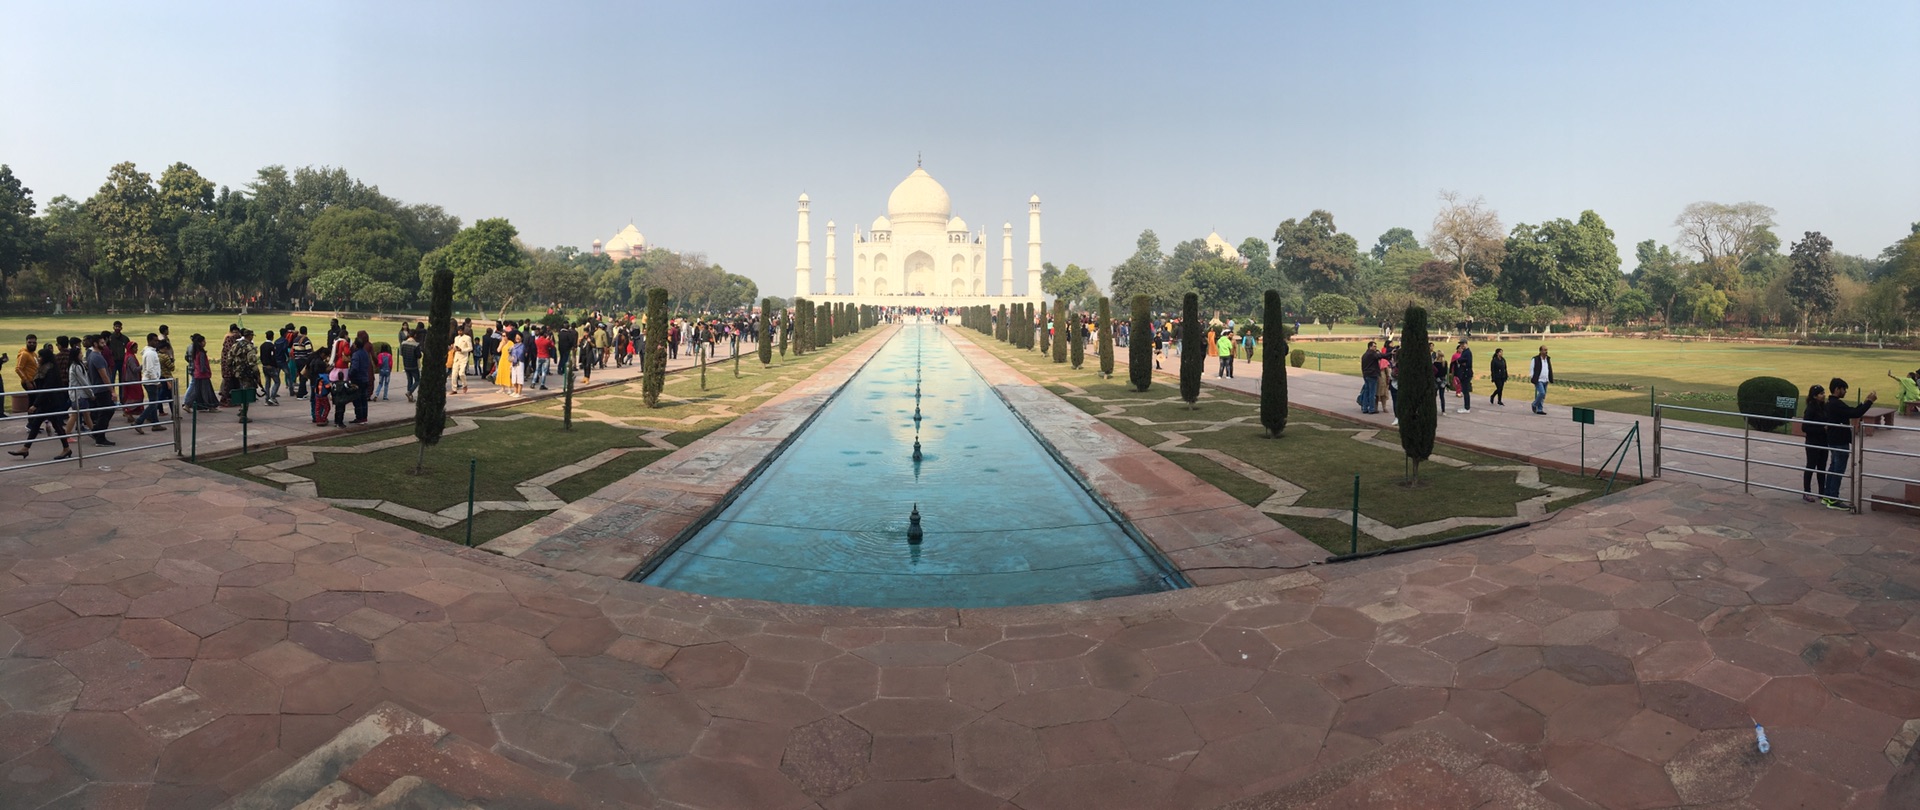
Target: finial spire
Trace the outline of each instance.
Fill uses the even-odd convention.
[[[917,151],[916,154],[916,168],[923,168],[923,152]]]

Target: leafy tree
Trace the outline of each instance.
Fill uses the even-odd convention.
[[[1550,305],[1541,304],[1527,307],[1524,311],[1526,321],[1542,331],[1563,319],[1564,315],[1559,309]]]
[[[668,294],[665,289],[656,287],[648,291],[646,315],[646,353],[642,390],[644,404],[650,409],[659,407],[659,398],[664,388],[668,312]]]
[[[1152,343],[1153,327],[1151,319],[1151,298],[1143,293],[1132,298],[1129,350],[1130,359],[1129,380],[1138,392],[1144,392],[1150,389],[1152,374]]]
[[[326,271],[309,280],[309,287],[319,299],[336,304],[336,310],[350,307],[359,291],[373,282],[371,278],[353,268],[343,267]]]
[[[1287,278],[1299,282],[1308,295],[1345,292],[1353,281],[1356,272],[1358,251],[1357,242],[1352,235],[1339,233],[1334,223],[1333,215],[1325,210],[1315,210],[1302,220],[1286,220],[1276,227],[1274,238],[1276,249],[1275,267]]]
[[[1192,264],[1185,273],[1186,286],[1207,301],[1211,307],[1239,315],[1251,313],[1258,282],[1256,278],[1236,262],[1216,257],[1206,257]]]
[[[551,258],[541,258],[536,260],[528,274],[528,280],[533,298],[538,301],[569,306],[585,304],[593,300],[593,282],[586,270]]]
[[[1426,299],[1450,304],[1462,302],[1472,293],[1473,285],[1468,278],[1460,274],[1455,266],[1443,260],[1436,259],[1422,263],[1409,279],[1409,286],[1414,293]]]
[[[417,282],[420,257],[398,221],[390,215],[373,209],[333,207],[326,210],[313,219],[306,235],[306,247],[295,266],[292,280],[298,283],[335,268],[353,267],[374,280],[409,286]]]
[[[1810,316],[1824,316],[1832,313],[1838,302],[1835,265],[1832,255],[1832,243],[1818,231],[1805,232],[1803,239],[1792,246],[1791,269],[1785,284],[1791,304],[1804,330]]]
[[[1100,357],[1100,372],[1103,378],[1111,379],[1115,365],[1113,334],[1113,322],[1111,310],[1111,299],[1102,296],[1097,303],[1098,350]]]
[[[444,430],[446,418],[447,355],[452,336],[453,275],[450,269],[442,267],[429,280],[429,316],[420,359],[420,382],[416,394],[416,412],[414,420],[414,434],[419,447],[414,470],[415,475],[424,473],[424,454],[427,447],[438,443]]]
[[[96,280],[103,276],[110,285],[128,284],[138,288],[149,306],[155,291],[174,279],[177,266],[164,236],[161,205],[150,175],[139,171],[132,162],[124,162],[112,167],[107,181],[86,204],[86,211],[98,226],[99,250]]]
[[[1688,205],[1675,219],[1674,224],[1680,231],[1679,245],[1701,256],[1701,265],[1695,280],[1722,290],[1738,287],[1739,269],[1748,259],[1765,251],[1769,242],[1777,249],[1778,239],[1771,234],[1776,210],[1755,202],[1728,204],[1703,201]]]
[[[487,271],[474,281],[471,287],[471,295],[476,302],[490,302],[498,305],[499,317],[504,319],[505,311],[529,292],[529,272],[526,266],[518,264],[497,266]]]
[[[1373,258],[1377,260],[1384,260],[1388,254],[1394,250],[1420,251],[1422,248],[1414,233],[1409,229],[1402,227],[1394,227],[1383,233],[1377,240],[1370,252]]]
[[[1205,344],[1199,312],[1198,296],[1193,293],[1187,293],[1182,298],[1181,339],[1180,395],[1190,408],[1196,407],[1204,368]]]
[[[1266,325],[1267,331],[1262,341],[1262,374],[1260,392],[1260,420],[1269,438],[1280,438],[1288,421],[1287,348],[1287,331],[1282,298],[1277,290],[1270,289],[1265,291],[1262,323]]]
[[[41,252],[41,237],[39,227],[34,218],[36,208],[31,189],[26,188],[7,165],[0,164],[0,280],[10,280],[23,271]]]
[[[1148,294],[1156,304],[1169,303],[1172,299],[1173,286],[1163,275],[1161,270],[1167,258],[1161,253],[1160,241],[1152,230],[1144,230],[1137,240],[1135,254],[1111,270],[1110,290],[1114,296],[1128,298],[1140,294]]]
[[[1340,295],[1331,293],[1324,293],[1314,297],[1308,304],[1308,314],[1326,325],[1330,333],[1337,322],[1352,320],[1358,313],[1358,307],[1352,300]]]
[[[1254,237],[1249,237],[1241,243],[1237,249],[1247,273],[1255,279],[1256,283],[1270,287],[1278,287],[1285,280],[1277,274],[1271,261],[1272,251],[1271,246],[1264,240]]]
[[[1613,232],[1596,213],[1583,211],[1578,222],[1558,218],[1538,226],[1517,224],[1506,244],[1506,254],[1498,285],[1510,300],[1584,307],[1592,321],[1592,309],[1609,304],[1620,279],[1618,253],[1613,241]]]
[[[1630,278],[1631,284],[1647,293],[1664,321],[1671,321],[1671,308],[1686,286],[1684,282],[1684,258],[1667,247],[1649,239],[1636,244],[1637,265]]]
[[[1075,264],[1069,264],[1064,270],[1058,271],[1050,283],[1043,274],[1043,289],[1047,294],[1066,299],[1071,307],[1090,308],[1089,302],[1099,298],[1099,289],[1086,270]]]
[[[395,284],[382,281],[375,281],[360,287],[354,297],[362,303],[374,306],[377,313],[383,314],[386,308],[401,304],[413,297],[409,291]]]
[[[1419,486],[1419,465],[1431,456],[1437,429],[1437,403],[1434,376],[1425,370],[1425,365],[1433,350],[1428,329],[1427,310],[1417,306],[1408,308],[1405,314],[1399,363],[1408,372],[1401,374],[1396,416],[1399,421],[1400,440],[1409,465],[1408,485]]]
[[[1651,296],[1643,289],[1633,288],[1625,291],[1616,297],[1612,311],[1612,323],[1623,325],[1648,319],[1657,310]]]
[[[185,163],[175,162],[161,173],[156,191],[156,232],[168,249],[170,267],[166,276],[165,297],[170,299],[182,283],[201,280],[227,269],[223,254],[224,230],[214,217],[215,203],[214,185]]]
[[[1461,301],[1477,285],[1493,281],[1499,273],[1506,246],[1505,234],[1498,215],[1480,196],[1467,201],[1457,192],[1443,190],[1440,194],[1442,205],[1433,222],[1428,235],[1428,248],[1451,268],[1457,295],[1443,299],[1451,303]]]
[[[1462,310],[1477,323],[1488,324],[1500,323],[1498,316],[1502,315],[1505,304],[1499,300],[1493,287],[1479,288],[1462,303]]]
[[[471,227],[459,232],[449,244],[424,256],[421,263],[422,278],[426,279],[441,266],[446,266],[454,275],[455,297],[476,301],[483,296],[476,293],[476,287],[487,273],[503,268],[522,267],[527,259],[516,243],[517,231],[505,218],[481,219]],[[506,285],[525,290],[525,276],[496,278],[487,300],[505,300]]]

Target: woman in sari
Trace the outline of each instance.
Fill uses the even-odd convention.
[[[518,361],[519,342],[517,333],[508,333],[503,336],[500,352],[501,360],[495,367],[495,383],[504,391],[511,391],[515,394],[516,370],[520,368]]]
[[[130,423],[139,418],[145,409],[144,387],[141,382],[143,375],[135,341],[129,340],[126,345],[126,352],[120,360],[120,401]],[[146,430],[135,424],[135,433],[145,434]]]

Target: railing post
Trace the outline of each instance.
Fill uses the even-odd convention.
[[[84,469],[85,459],[84,451],[85,435],[81,429],[83,414],[78,408],[78,400],[71,400],[73,404],[72,418],[70,422],[70,432],[73,437],[73,444],[76,463],[79,468]]]
[[[1750,472],[1751,462],[1750,439],[1751,429],[1750,425],[1743,428],[1743,472],[1742,477],[1743,493],[1750,494]]]
[[[1851,499],[1852,513],[1859,514],[1863,511],[1862,500],[1864,457],[1864,436],[1866,429],[1864,422],[1861,427],[1853,432],[1852,440]]]
[[[182,449],[183,438],[181,434],[181,423],[179,413],[181,398],[178,386],[169,381],[168,386],[171,400],[170,417],[176,456],[183,454]]]
[[[1660,478],[1662,473],[1661,445],[1662,441],[1660,408],[1656,402],[1653,406],[1652,418],[1653,428],[1652,456],[1655,466],[1654,479]]]

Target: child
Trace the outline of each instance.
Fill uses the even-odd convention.
[[[374,397],[383,401],[388,400],[388,390],[393,361],[393,357],[389,344],[381,343],[377,348],[376,370],[377,374]]]

